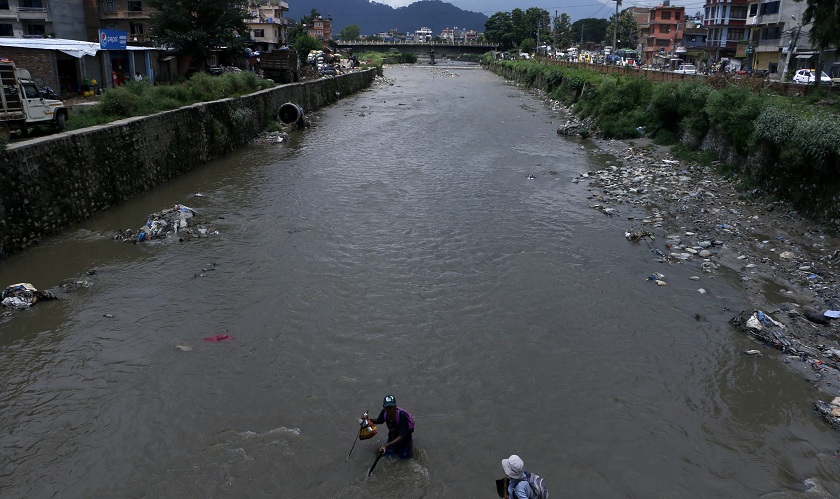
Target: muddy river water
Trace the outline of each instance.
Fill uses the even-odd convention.
[[[0,283],[28,282],[62,296],[0,321],[0,497],[494,497],[501,459],[515,453],[546,479],[553,497],[806,497],[840,495],[838,436],[813,413],[808,385],[768,352],[763,358],[742,354],[757,345],[726,324],[746,304],[735,275],[702,274],[695,266],[658,264],[647,247],[626,241],[627,217],[608,217],[590,207],[588,186],[570,181],[582,172],[618,163],[589,143],[556,135],[562,115],[520,88],[478,68],[444,65],[386,69],[387,82],[310,115],[312,126],[283,144],[254,144],[95,217],[0,263]],[[367,479],[379,438],[358,443],[348,457],[362,411],[377,413],[388,392],[415,416],[415,460],[382,460]],[[194,241],[131,245],[110,239],[118,229],[141,227],[147,215],[177,203],[186,204],[214,223],[220,234]],[[69,279],[86,279],[91,286],[65,294],[55,287]],[[671,285],[660,288],[645,278],[654,272],[664,273]],[[231,342],[202,342],[215,334],[230,334]]]

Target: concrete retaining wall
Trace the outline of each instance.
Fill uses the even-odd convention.
[[[0,257],[21,250],[58,231],[230,152],[252,140],[273,119],[281,103],[292,102],[300,104],[307,113],[370,86],[377,74],[376,69],[331,78],[280,86],[245,96],[194,105],[150,116],[128,119],[9,145],[0,156]]]

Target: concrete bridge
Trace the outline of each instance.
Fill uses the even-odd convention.
[[[354,41],[352,42],[338,42],[337,45],[340,49],[348,49],[355,53],[360,53],[368,51],[381,52],[387,52],[393,48],[402,53],[413,53],[419,56],[428,56],[433,50],[436,57],[445,56],[450,56],[462,54],[483,54],[489,51],[496,50],[499,45],[486,43],[440,43],[430,42],[426,43],[397,41],[387,42],[365,41]]]

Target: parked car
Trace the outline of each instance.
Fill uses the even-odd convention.
[[[683,64],[685,65],[681,65],[673,72],[677,73],[682,74],[697,74],[697,71],[696,66],[689,64]]]
[[[810,84],[815,83],[816,79],[816,73],[815,69],[801,69],[796,71],[794,76],[792,80],[793,83],[804,84]],[[832,82],[831,78],[824,72],[821,72],[820,78],[822,84],[831,84]]]

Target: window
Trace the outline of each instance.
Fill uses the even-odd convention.
[[[45,25],[37,24],[27,25],[27,35],[32,36],[43,36],[45,33]]]
[[[734,41],[742,41],[746,39],[744,34],[746,34],[745,29],[741,28],[733,29],[735,28],[729,28],[728,33],[728,39]]]
[[[656,39],[656,46],[663,47],[669,46],[670,44],[670,40],[668,39]]]
[[[779,13],[780,0],[770,2],[762,3],[760,7],[760,15],[766,15],[775,14]]]
[[[8,0],[0,0],[0,9],[6,10],[10,9],[9,8]]]
[[[13,28],[12,24],[0,24],[0,36],[6,37],[10,37],[14,36]]]
[[[20,7],[23,8],[42,9],[43,5],[42,0],[20,0]]]
[[[745,7],[738,7],[732,6],[730,13],[730,19],[735,19],[737,20],[746,19],[747,11]]]
[[[758,8],[758,4],[751,4],[749,8],[749,16],[752,16],[750,17],[757,15]]]
[[[40,94],[37,87],[34,83],[24,83],[22,84],[25,94],[26,98],[31,99],[40,98]]]
[[[117,7],[116,0],[105,0],[103,4],[104,12],[107,13],[113,13],[117,11]]]
[[[671,12],[667,12],[663,11],[661,14],[661,19],[664,20],[670,20],[671,18]]]
[[[254,30],[253,31],[253,37],[256,38],[260,38],[264,37],[264,29],[256,29]]]
[[[660,29],[659,32],[664,34],[666,33],[670,33],[670,25],[660,25]]]
[[[133,35],[140,35],[144,34],[144,27],[143,23],[139,23],[131,22],[129,24],[130,29],[130,33]]]
[[[674,19],[676,20],[680,20],[681,13],[678,11],[674,13]]]
[[[142,1],[140,0],[129,0],[128,3],[128,11],[131,12],[142,12]]]
[[[761,40],[777,40],[781,38],[782,27],[777,26],[770,26],[761,29]]]

